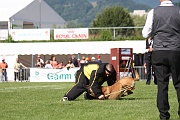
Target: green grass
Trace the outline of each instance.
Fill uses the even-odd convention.
[[[14,83],[12,82],[4,83],[0,83],[0,119],[3,120],[159,120],[159,113],[156,106],[156,102],[157,86],[152,84],[153,85],[146,86],[144,81],[136,81],[136,87],[133,94],[125,97],[119,100],[84,100],[83,95],[82,95],[74,101],[61,102],[60,100],[63,96],[71,87],[74,83],[42,83],[18,82]],[[169,88],[169,100],[171,108],[170,111],[171,116],[171,120],[176,120],[178,117],[177,111],[178,109],[178,104],[175,91],[171,81],[170,83]]]

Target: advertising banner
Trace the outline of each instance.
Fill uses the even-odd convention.
[[[0,40],[4,40],[8,39],[8,30],[0,30]]]
[[[13,40],[15,41],[30,40],[50,40],[50,29],[12,29],[11,31],[10,29],[10,33],[11,35]]]
[[[68,29],[54,29],[54,39],[88,39],[88,28],[70,28]]]
[[[78,69],[79,71],[79,67],[75,68],[71,68],[68,70],[67,68],[59,69],[52,69],[36,68],[30,68],[30,82],[75,82],[75,74]]]

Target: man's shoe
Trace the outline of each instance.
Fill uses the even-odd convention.
[[[68,101],[68,97],[63,97],[61,101]]]
[[[146,85],[150,85],[150,83],[146,83]]]

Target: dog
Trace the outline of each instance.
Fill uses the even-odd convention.
[[[105,98],[106,99],[115,100],[133,93],[132,90],[136,89],[135,88],[135,81],[138,81],[139,79],[139,75],[137,71],[135,71],[135,74],[136,78],[135,78],[128,76],[122,78],[116,81],[116,83],[111,86],[102,86],[102,93],[104,94]],[[95,97],[95,95],[90,87],[89,92],[90,90],[90,95],[94,97]]]

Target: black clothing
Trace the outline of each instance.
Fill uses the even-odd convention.
[[[151,60],[152,54],[153,53],[149,51],[145,53],[144,58],[145,56],[146,70],[146,84],[149,85],[150,85],[151,80],[152,76],[152,72],[153,73],[154,73],[152,63],[152,58]],[[150,47],[152,43],[147,40],[146,41],[146,49],[150,49],[148,48]],[[154,76],[154,84],[157,84],[157,81],[155,75],[153,74]]]
[[[105,69],[107,63],[92,62],[90,63],[86,63],[82,65],[80,69],[76,72],[76,77],[75,75],[76,82],[74,83],[76,83],[71,90],[66,93],[64,97],[68,97],[68,100],[73,100],[77,98],[79,96],[84,92],[88,92],[87,86],[91,87],[91,88],[95,94],[96,97],[100,97],[98,96],[102,95],[101,86],[106,80],[108,85],[113,85],[115,83],[116,79],[116,72],[114,68],[113,69],[114,73],[113,71],[112,75],[107,77],[105,71],[106,67]]]
[[[152,28],[152,34],[154,37],[154,42],[153,49],[154,51],[159,50],[167,50],[180,51],[180,16],[179,10],[180,12],[180,7],[176,6],[160,6],[154,9],[153,25]]]
[[[73,60],[72,58],[72,63],[73,63],[75,67],[79,67],[78,61],[75,57]]]
[[[169,119],[170,117],[170,113],[168,112],[170,108],[168,98],[168,88],[170,73],[172,76],[173,84],[176,91],[179,105],[178,112],[179,116],[180,114],[180,62],[180,11],[180,7],[174,6],[160,6],[154,9],[152,32],[152,33],[154,37],[153,49],[152,58],[152,62],[154,67],[155,75],[157,78],[158,91],[157,96],[157,106],[160,113],[160,119]]]
[[[171,72],[174,87],[175,87],[177,94],[178,98],[179,106],[178,114],[180,115],[180,63],[179,65],[180,59],[180,51],[154,51],[152,54],[152,58],[154,67],[155,75],[156,73],[158,87],[157,100],[157,106],[159,110],[160,114],[160,118],[169,118],[170,116],[169,112],[168,112],[170,108],[168,100],[168,87],[170,74]]]

